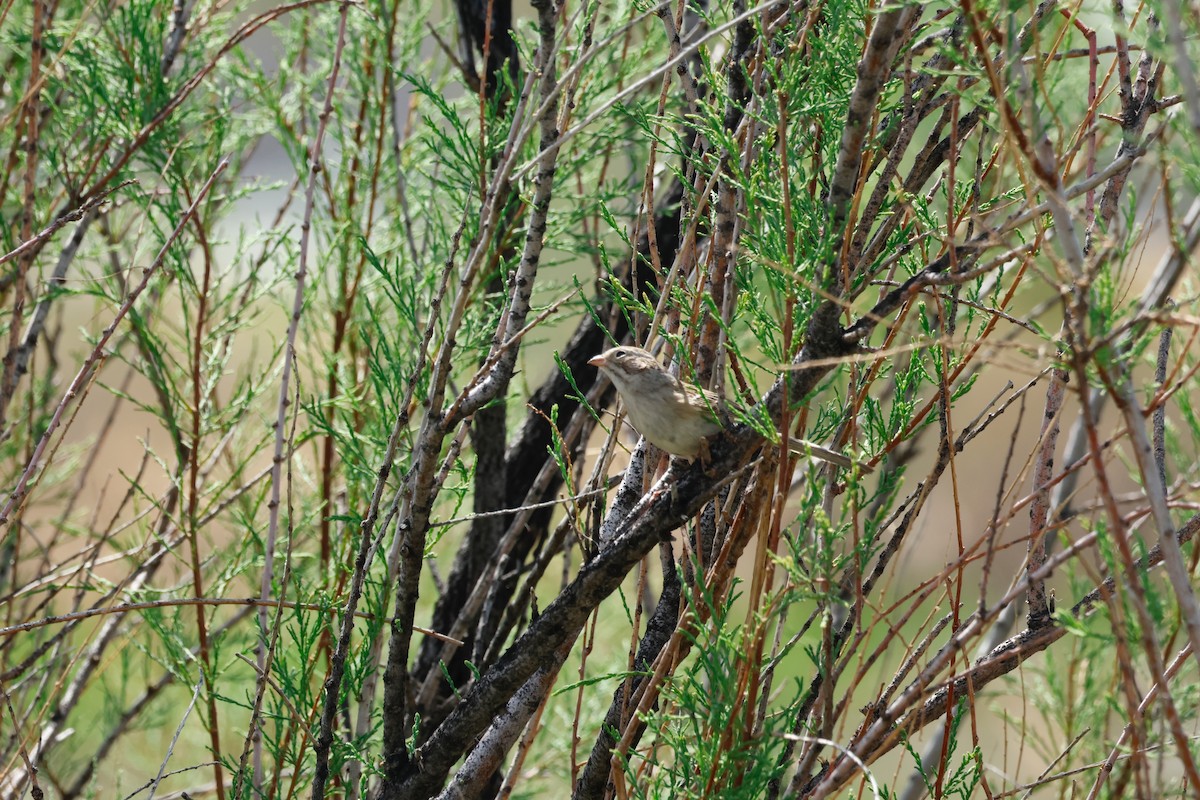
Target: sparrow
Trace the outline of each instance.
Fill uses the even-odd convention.
[[[631,424],[649,443],[670,454],[691,462],[706,449],[706,439],[726,427],[721,420],[730,418],[728,408],[716,394],[686,384],[672,374],[648,351],[634,346],[619,346],[607,350],[587,361],[611,380],[623,402]],[[789,450],[801,455],[809,455],[844,468],[850,468],[854,462],[846,455],[815,444],[789,437]]]

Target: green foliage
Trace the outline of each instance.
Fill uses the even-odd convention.
[[[696,598],[712,618],[695,632],[692,654],[665,687],[663,708],[647,715],[645,722],[655,732],[664,749],[645,755],[655,768],[649,781],[637,778],[635,763],[625,763],[626,771],[636,797],[692,797],[761,798],[769,781],[776,775],[776,760],[784,742],[786,714],[771,714],[764,730],[753,730],[748,722],[755,709],[745,706],[745,656],[755,645],[747,630],[732,620],[734,593],[720,605],[715,607],[711,596]]]
[[[555,9],[554,98],[544,100],[536,17],[520,7],[512,24],[521,69],[498,76],[490,97],[463,68],[455,6],[445,2],[182,3],[182,40],[169,2],[13,3],[0,16],[0,223],[0,502],[11,505],[0,525],[0,671],[4,676],[4,791],[23,792],[26,756],[64,796],[105,796],[177,769],[157,791],[191,791],[212,780],[237,797],[298,797],[327,759],[330,795],[370,796],[422,757],[428,736],[519,654],[521,640],[552,607],[587,602],[588,623],[566,662],[536,654],[557,678],[504,754],[514,796],[568,796],[620,681],[637,676],[655,692],[632,750],[618,753],[628,797],[775,797],[787,781],[832,775],[892,702],[892,726],[988,652],[974,652],[1026,591],[1020,558],[1045,531],[1028,529],[1047,366],[1071,372],[1062,428],[1073,425],[1082,391],[1128,379],[1143,405],[1165,404],[1169,512],[1184,524],[1195,507],[1197,414],[1194,285],[1176,284],[1177,307],[1144,314],[1137,304],[1155,218],[1182,261],[1194,243],[1197,141],[1175,48],[1195,56],[1193,20],[1179,45],[1160,24],[1127,11],[994,2],[923,4],[888,64],[863,61],[867,40],[897,7],[854,0],[806,6],[571,2]],[[1186,639],[1185,605],[1166,577],[1138,565],[1159,539],[1128,439],[1130,420],[1107,411],[1077,428],[1090,448],[1067,473],[1056,451],[1049,491],[1068,490],[1048,521],[1070,552],[1049,579],[1059,598],[1049,653],[936,715],[950,739],[934,764],[910,731],[895,779],[872,765],[880,796],[894,797],[909,772],[941,798],[1012,792],[1045,764],[1094,772],[1135,712],[1141,727],[1124,786],[1174,792],[1173,721],[1195,726],[1195,665],[1168,681],[1174,712],[1143,697]],[[699,384],[711,368],[745,428],[778,444],[784,383],[790,432],[852,454],[858,467],[833,471],[798,458],[785,476],[761,447],[724,472],[649,457],[625,531],[707,490],[697,521],[676,517],[604,598],[581,592],[579,576],[608,569],[592,545],[607,509],[630,510],[608,492],[627,465],[600,462],[594,427],[627,435],[571,345],[576,335],[611,346],[626,327],[636,344],[666,343],[680,380]],[[655,667],[631,661],[677,559],[684,598]],[[1132,147],[1147,148],[1129,181],[1080,185]],[[1146,379],[1166,327],[1176,331],[1165,387]],[[519,288],[532,294],[520,340],[503,340]],[[1123,37],[1092,61],[1079,23]],[[972,438],[1001,416],[1021,414],[999,444]],[[1079,615],[1069,609],[1110,575],[1116,590]],[[1133,91],[1153,91],[1146,128],[1131,125]],[[829,203],[835,180],[853,183],[844,216]],[[995,720],[1019,755],[989,751]],[[547,430],[533,456],[517,447],[531,428]],[[1061,189],[1075,229],[1047,209]],[[543,140],[542,109],[553,107],[554,149]],[[501,391],[460,413],[493,376]],[[316,753],[332,706],[331,752]],[[1085,253],[1084,273],[1069,258],[1071,236]],[[850,99],[875,98],[861,120]]]

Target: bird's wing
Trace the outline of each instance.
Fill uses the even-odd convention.
[[[725,422],[721,418],[720,410],[722,406],[720,397],[714,392],[689,385],[688,397],[690,404],[703,407],[707,418],[724,426]]]

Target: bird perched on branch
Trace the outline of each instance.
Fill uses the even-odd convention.
[[[721,431],[725,426],[722,420],[729,418],[728,410],[717,395],[686,384],[666,370],[652,354],[638,347],[618,346],[594,357],[588,361],[609,377],[624,403],[631,424],[649,442],[667,453],[692,461],[706,449],[705,439]],[[854,462],[844,454],[805,441],[789,438],[789,450],[801,455],[809,455],[844,468],[850,468]]]

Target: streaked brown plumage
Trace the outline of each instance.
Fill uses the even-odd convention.
[[[609,377],[624,403],[630,423],[647,441],[668,453],[691,461],[697,457],[705,446],[704,440],[722,430],[720,399],[715,395],[684,383],[665,369],[652,354],[638,347],[623,346],[610,349],[588,361]],[[852,466],[852,460],[841,453],[804,441],[789,439],[789,449],[798,454],[812,456],[845,468]]]

